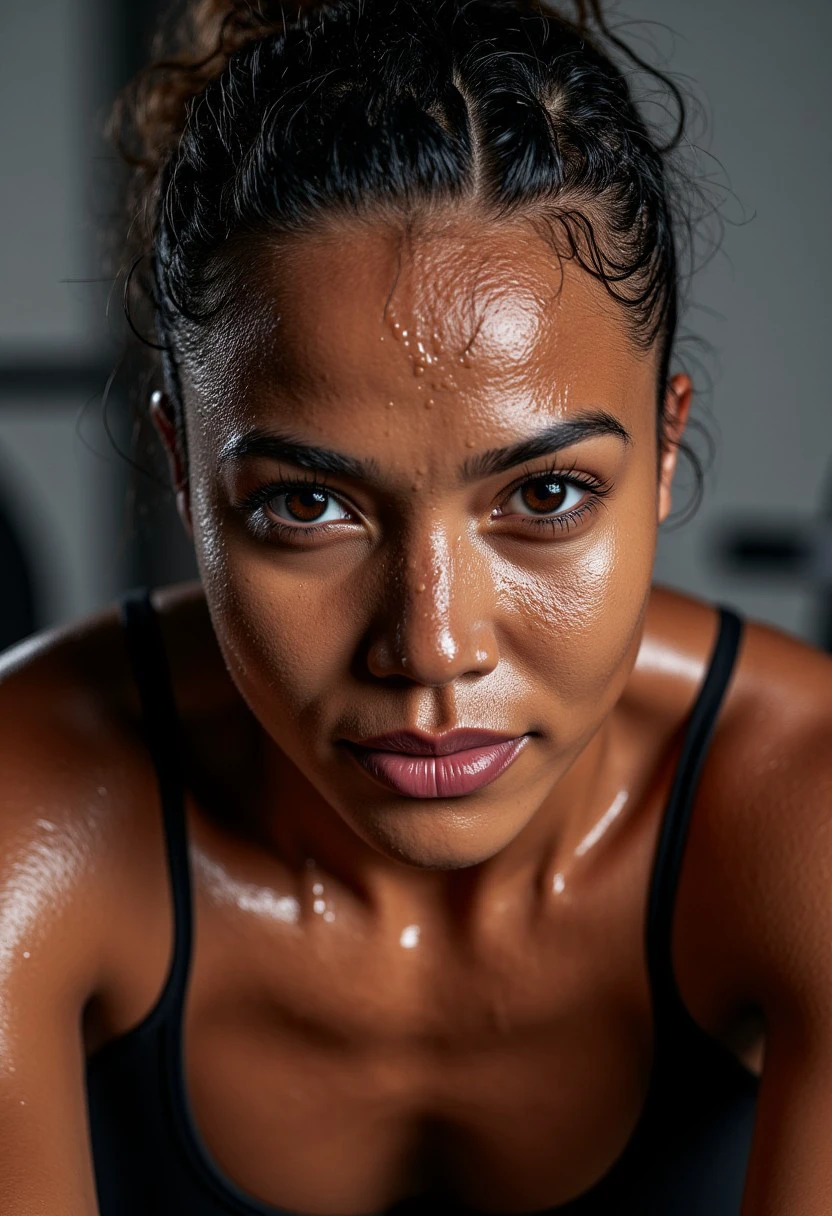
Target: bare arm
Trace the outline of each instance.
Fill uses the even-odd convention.
[[[74,726],[72,716],[78,707],[65,699],[61,707],[46,697],[28,673],[20,672],[0,681],[0,1211],[22,1216],[97,1216],[98,1210],[87,1126],[82,1021],[84,1006],[98,984],[101,927],[100,856],[106,838],[88,788],[96,766],[85,745],[86,725]]]
[[[735,913],[742,940],[741,956],[747,991],[765,1015],[766,1050],[741,1216],[827,1216],[832,1210],[832,664],[823,659],[829,690],[798,730],[783,733],[783,748],[757,746],[756,763],[742,768],[747,801],[739,816],[744,826],[742,844],[735,854]]]

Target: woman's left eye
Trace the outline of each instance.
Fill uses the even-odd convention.
[[[567,478],[551,474],[547,474],[528,480],[514,490],[498,514],[526,514],[533,517],[557,516],[571,513],[590,488]]]

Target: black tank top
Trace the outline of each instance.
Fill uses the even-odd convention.
[[[720,628],[708,671],[686,725],[680,756],[660,831],[652,871],[645,930],[645,943],[654,1025],[654,1053],[646,1104],[631,1140],[610,1169],[588,1192],[545,1213],[550,1216],[739,1216],[759,1080],[694,1022],[681,1001],[671,966],[671,914],[695,789],[741,638],[742,620],[728,608],[720,608]],[[87,1062],[87,1094],[92,1148],[101,1216],[293,1216],[241,1191],[210,1157],[193,1120],[183,1080],[182,1021],[192,941],[192,904],[177,715],[162,638],[147,588],[137,588],[122,597],[121,610],[129,655],[142,703],[147,744],[157,771],[172,887],[175,932],[171,965],[158,1003],[136,1027],[100,1048]],[[419,1216],[463,1211],[450,1203],[409,1199],[388,1209],[389,1216]]]

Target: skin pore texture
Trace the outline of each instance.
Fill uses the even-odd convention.
[[[550,870],[567,883],[569,862],[586,838],[625,810],[631,791],[621,787],[614,711],[635,665],[650,592],[657,528],[669,511],[676,450],[668,447],[656,476],[656,348],[644,351],[630,337],[623,307],[573,261],[558,259],[531,224],[458,216],[404,234],[392,224],[347,222],[257,247],[242,295],[217,323],[182,338],[182,371],[189,445],[187,480],[166,401],[157,393],[152,413],[169,452],[181,516],[193,538],[213,628],[234,682],[266,734],[258,819],[286,857],[313,856],[376,905],[450,906],[456,891],[484,910],[498,893],[533,886]],[[518,758],[495,782],[463,798],[407,799],[377,784],[342,743],[405,727],[439,735],[461,726],[528,736]],[[240,442],[253,432],[338,453],[363,466],[360,476],[306,469]],[[488,466],[487,456],[543,436],[548,427],[595,418],[596,427],[566,446],[541,440],[535,454]],[[690,382],[680,374],[667,402],[680,435],[690,402]],[[280,488],[282,478],[325,483],[325,498],[301,500],[303,485]],[[247,514],[243,500],[268,485],[275,495]]]

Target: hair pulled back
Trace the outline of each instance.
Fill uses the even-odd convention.
[[[678,313],[678,260],[665,160],[680,140],[685,108],[675,84],[644,62],[607,29],[598,0],[577,0],[572,21],[540,0],[326,0],[289,6],[270,0],[196,0],[155,39],[154,60],[135,78],[113,109],[111,132],[132,169],[129,202],[130,269],[124,290],[128,309],[136,288],[155,326],[166,386],[174,405],[183,450],[187,452],[175,336],[181,321],[204,324],[228,305],[235,241],[298,231],[328,215],[411,217],[445,204],[473,205],[494,218],[525,214],[551,239],[553,250],[577,259],[622,305],[633,341],[646,348],[660,341],[657,423],[659,450],[666,444],[664,394]],[[678,104],[679,126],[667,147],[659,147],[637,109],[624,74],[602,47],[606,40],[665,83]]]

